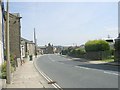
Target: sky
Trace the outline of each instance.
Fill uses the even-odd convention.
[[[13,13],[20,13],[21,17],[22,15],[21,24],[21,31],[22,37],[23,37],[29,40],[33,40],[33,34],[34,28],[36,29],[37,43],[37,44],[41,46],[51,43],[54,45],[60,45],[64,46],[69,45],[79,45],[83,44],[89,40],[99,39],[106,38],[110,35],[110,37],[115,38],[118,36],[118,3],[116,2],[11,2],[10,5],[10,12]]]

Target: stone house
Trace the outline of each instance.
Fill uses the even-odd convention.
[[[54,48],[52,44],[51,46],[50,42],[46,48],[47,50],[48,55],[49,54],[53,54],[54,52]]]
[[[30,41],[26,39],[21,37],[21,53],[22,57],[28,57],[30,55],[35,55],[35,43],[32,42],[34,41]]]
[[[41,50],[41,54],[47,54],[46,46],[41,46],[39,47]]]
[[[37,46],[37,55],[43,54],[43,51],[40,46]]]
[[[54,46],[49,43],[47,47],[47,45],[39,47],[41,50],[43,55],[44,54],[54,54],[54,48],[55,50]]]
[[[54,53],[60,53],[63,49],[63,47],[61,46],[54,46]]]
[[[17,58],[20,58],[21,57],[21,53],[20,50],[21,52],[20,48],[21,50],[20,45],[21,41],[20,43],[21,33],[21,24],[20,20],[21,18],[19,13],[9,13],[9,35],[10,49],[10,53],[13,57],[15,54]],[[6,16],[6,11],[5,14]]]

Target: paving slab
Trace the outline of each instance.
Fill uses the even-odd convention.
[[[19,66],[14,73],[13,76],[11,84],[7,84],[7,88],[53,88],[53,86],[49,84],[48,83],[38,72],[34,66],[33,63],[33,61],[26,61],[23,65]]]

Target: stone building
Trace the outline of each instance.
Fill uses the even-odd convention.
[[[20,43],[21,33],[21,25],[20,20],[21,18],[19,13],[9,13],[9,35],[10,49],[10,54],[14,56],[15,54],[17,58],[20,58],[21,54],[20,45],[21,41]],[[7,14],[5,11],[5,16]]]
[[[16,55],[19,59],[20,57],[20,45],[21,31],[21,25],[20,20],[21,18],[19,13],[14,13],[16,14],[10,14],[10,52],[12,55]]]
[[[60,53],[63,49],[63,47],[61,46],[54,46],[54,53]]]
[[[52,45],[49,43],[46,49],[47,49],[47,53],[49,54],[53,54],[54,53],[54,49],[53,45]]]
[[[54,48],[55,50],[54,46],[49,43],[47,47],[47,45],[39,47],[41,50],[43,55],[44,54],[54,54]]]
[[[21,37],[21,53],[22,57],[28,57],[30,55],[35,55],[35,43],[32,42],[34,41],[30,41],[26,39]]]
[[[37,46],[37,55],[43,54],[43,51],[40,46]]]
[[[47,50],[46,46],[42,46],[38,47],[41,49],[41,54],[47,54]]]

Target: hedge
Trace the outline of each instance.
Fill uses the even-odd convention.
[[[106,51],[110,50],[110,47],[108,42],[104,40],[91,40],[93,41],[89,41],[85,43],[85,48],[86,52],[90,52],[101,51]]]

